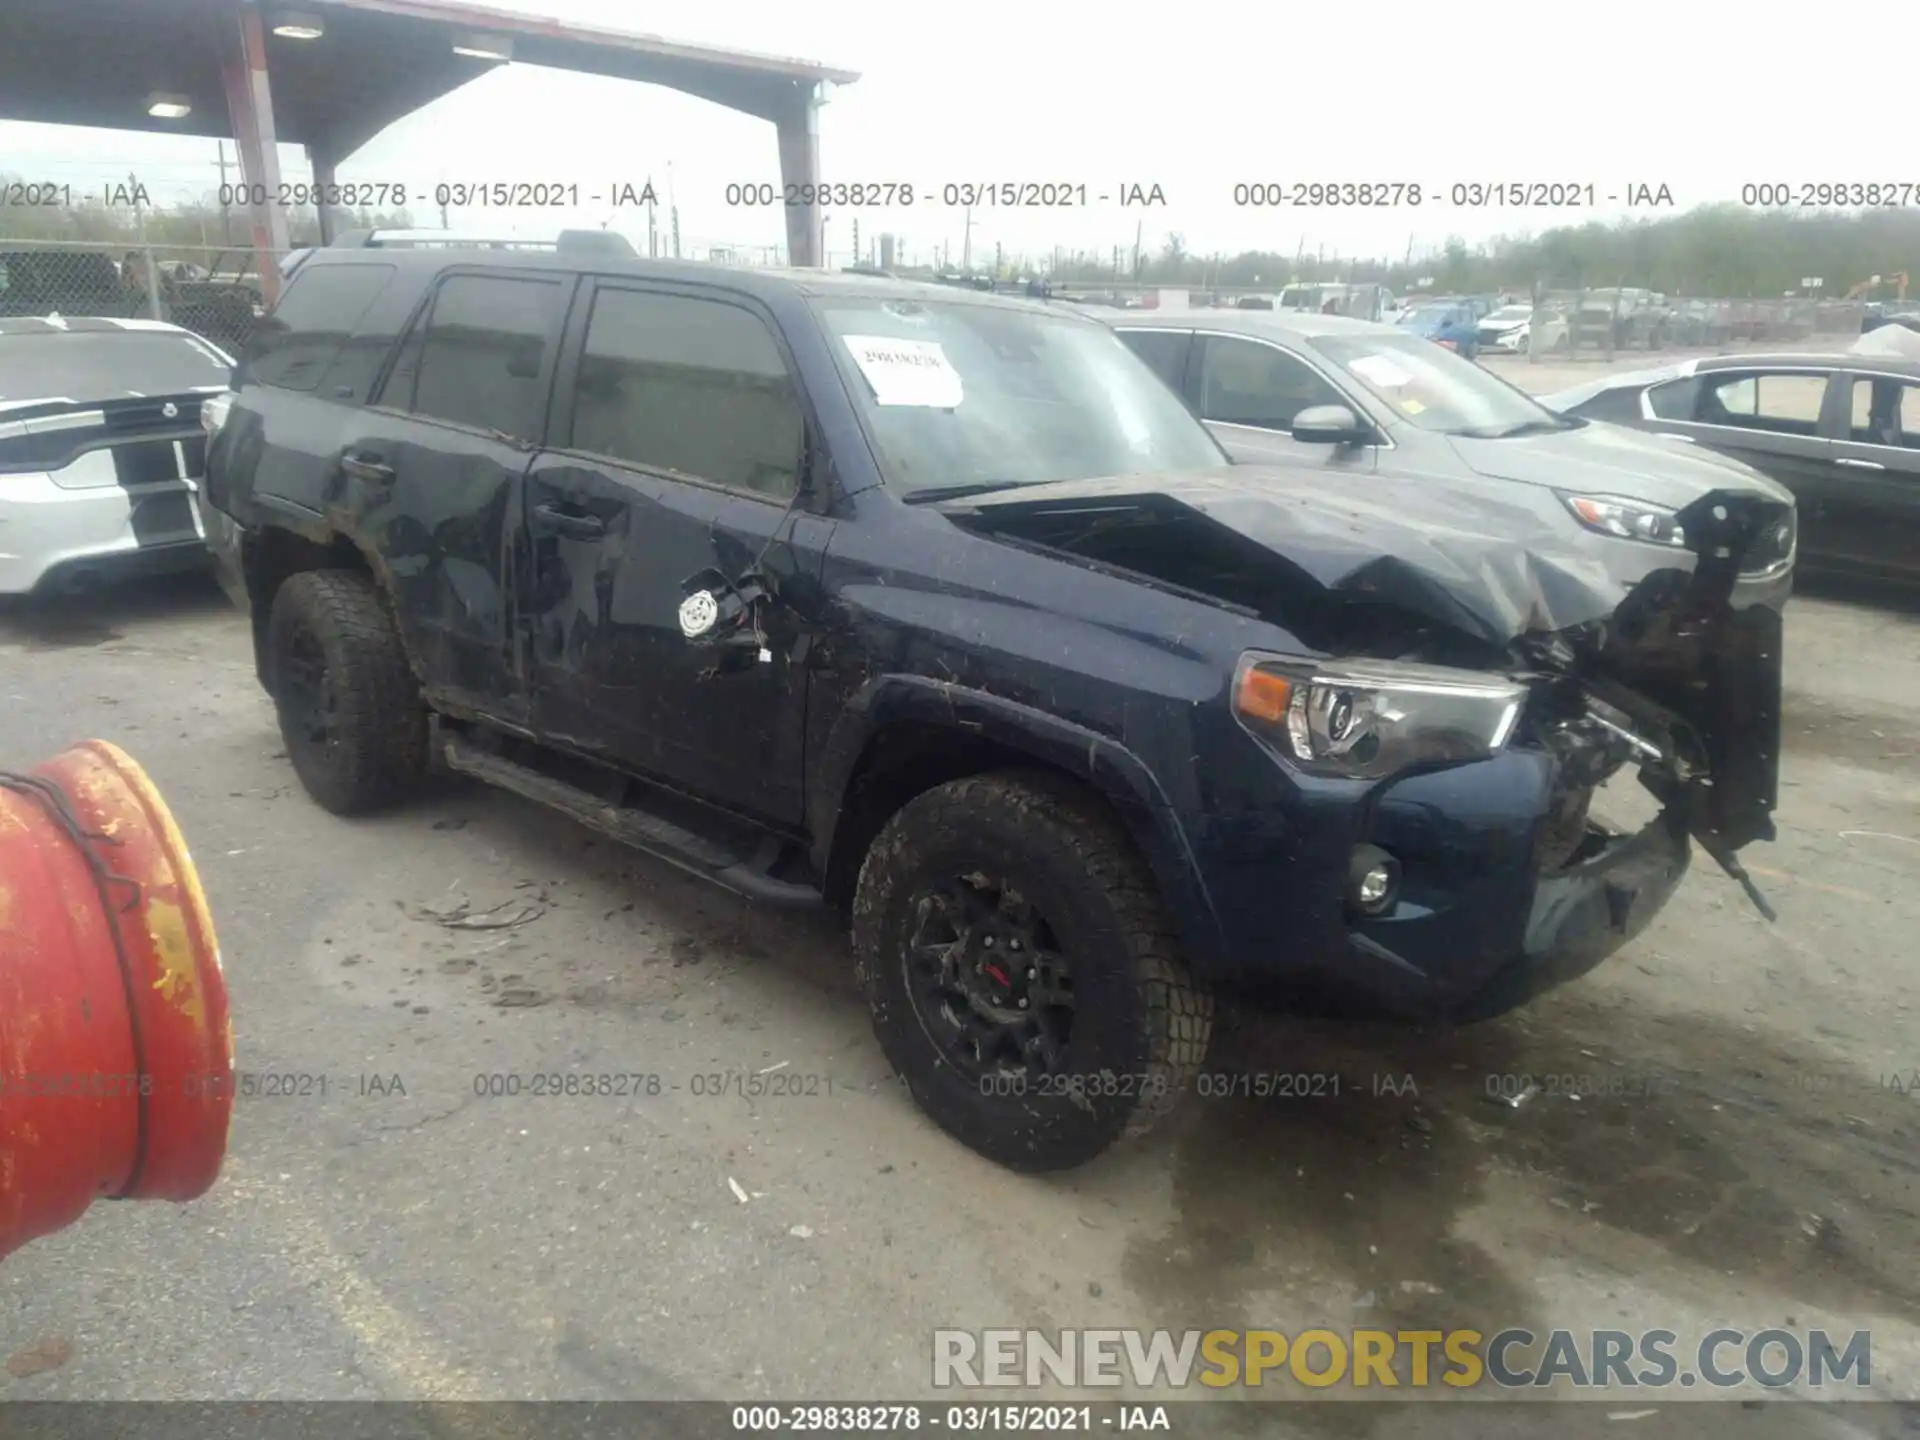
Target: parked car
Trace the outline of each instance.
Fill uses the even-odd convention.
[[[1476,357],[1479,348],[1478,322],[1470,307],[1463,304],[1428,304],[1415,305],[1396,322],[1396,328],[1431,341],[1442,348],[1453,351],[1469,361]]]
[[[199,416],[204,399],[228,387],[233,359],[197,335],[161,322],[135,318],[0,318],[0,595],[59,594],[88,589],[117,579],[205,567],[209,558],[190,498],[203,470],[205,443]]]
[[[1860,331],[1864,335],[1887,325],[1898,325],[1909,329],[1920,330],[1920,306],[1911,306],[1905,303],[1869,303],[1863,309]]]
[[[1640,288],[1609,287],[1578,292],[1571,321],[1573,346],[1582,349],[1662,349],[1670,342],[1671,320],[1665,296]]]
[[[227,347],[243,348],[259,316],[264,313],[263,289],[252,250],[231,249],[217,253],[207,268],[194,274],[195,266],[161,272],[160,293],[165,316],[170,321]]]
[[[1906,582],[1920,582],[1920,361],[1890,353],[1738,354],[1690,360],[1670,366],[1609,376],[1543,398],[1543,403],[1563,414],[1651,432],[1677,453],[1690,448],[1730,456],[1768,475],[1796,497],[1800,519],[1800,566],[1806,570]]]
[[[303,264],[242,362],[235,392],[208,401],[210,536],[227,583],[251,614],[256,663],[298,777],[321,806],[346,815],[401,801],[440,758],[752,898],[845,910],[880,1045],[922,1107],[954,1136],[1005,1164],[1035,1170],[1077,1164],[1159,1115],[1203,1064],[1217,990],[1341,991],[1387,1013],[1457,1021],[1496,1013],[1586,971],[1648,924],[1683,878],[1692,838],[1723,860],[1773,831],[1779,615],[1729,605],[1738,558],[1771,511],[1755,494],[1703,489],[1660,573],[1623,587],[1595,557],[1624,543],[1546,524],[1484,488],[1381,475],[1361,494],[1312,465],[1233,466],[1209,433],[1106,326],[1062,306],[862,276],[531,254],[318,251]],[[1631,763],[1663,802],[1662,817],[1626,836],[1587,819],[1593,787]]]
[[[1477,331],[1477,343],[1480,349],[1505,354],[1563,354],[1569,347],[1569,330],[1564,316],[1550,309],[1526,303],[1497,307],[1479,320]]]
[[[1794,549],[1792,498],[1780,485],[1735,460],[1697,453],[1613,427],[1571,422],[1491,373],[1397,328],[1324,317],[1225,313],[1207,316],[1115,317],[1107,320],[1213,430],[1237,461],[1315,463],[1341,483],[1394,474],[1471,487],[1529,510],[1536,523],[1614,537],[1621,543],[1604,547],[1607,562],[1625,584],[1669,563],[1672,550],[1686,546],[1676,515],[1709,490],[1738,490],[1773,508],[1773,525],[1749,555],[1740,598],[1782,605],[1791,589]]]

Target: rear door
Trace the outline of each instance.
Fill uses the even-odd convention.
[[[525,723],[529,702],[524,678],[514,663],[507,626],[505,547],[509,520],[517,511],[520,484],[541,439],[563,324],[574,286],[573,277],[535,271],[458,267],[441,273],[402,341],[375,404],[350,413],[335,456],[330,508],[375,554],[427,691],[443,709]]]
[[[807,420],[801,388],[773,317],[743,297],[722,290],[602,279],[578,305],[556,400],[552,443],[534,464],[526,486],[520,593],[521,625],[540,732],[760,820],[789,824],[801,818],[806,648],[797,633],[770,633],[745,668],[714,674],[715,651],[688,643],[678,624],[684,581],[711,567],[732,579],[761,563],[775,573],[816,575],[831,523],[809,512]],[[790,608],[772,606],[768,624],[785,625]]]
[[[1838,411],[1833,466],[1824,505],[1824,543],[1829,563],[1882,576],[1920,576],[1920,384],[1910,377],[1856,372],[1843,375],[1845,408]]]
[[[240,395],[210,453],[206,496],[215,507],[245,520],[247,503],[256,498],[319,520],[337,475],[343,428],[354,423],[347,413],[369,402],[381,367],[409,319],[419,292],[398,293],[392,264],[350,262],[310,267],[291,284],[272,313],[257,327],[245,351],[236,380]]]
[[[1379,448],[1306,444],[1293,440],[1290,430],[1297,413],[1313,406],[1338,405],[1349,409],[1364,422],[1369,420],[1368,408],[1342,390],[1299,355],[1275,343],[1243,336],[1203,332],[1197,336],[1192,396],[1197,412],[1236,460],[1320,464],[1332,469],[1375,468]]]

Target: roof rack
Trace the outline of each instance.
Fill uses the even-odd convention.
[[[561,230],[554,239],[493,235],[433,229],[359,229],[340,232],[328,248],[471,248],[550,252],[632,258],[638,253],[630,240],[615,232],[600,230]]]

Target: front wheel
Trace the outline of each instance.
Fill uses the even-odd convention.
[[[1027,1173],[1063,1169],[1088,1161],[1122,1138],[1140,1134],[1172,1107],[1204,1061],[1213,1015],[1212,999],[1187,974],[1154,883],[1129,839],[1093,797],[1051,774],[1010,772],[969,777],[937,787],[905,805],[875,841],[862,868],[854,902],[854,944],[881,1048],[923,1109],[956,1139],[1001,1164]]]
[[[325,809],[345,816],[394,805],[419,787],[429,770],[427,714],[393,619],[371,579],[352,571],[306,571],[288,578],[274,596],[268,624],[269,681],[286,749],[305,790]]]

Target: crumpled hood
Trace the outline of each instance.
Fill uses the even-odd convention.
[[[1077,548],[1056,538],[1064,527],[1089,536],[1155,527],[1172,542],[1198,518],[1258,548],[1318,589],[1399,606],[1499,647],[1528,631],[1557,631],[1611,615],[1628,592],[1600,557],[1595,543],[1538,513],[1525,494],[1507,498],[1494,487],[1450,483],[1436,477],[1367,476],[1335,481],[1319,470],[1252,464],[1214,470],[1037,485],[953,502],[942,508],[955,515],[972,512],[986,529],[1039,539],[1066,549]]]
[[[1793,504],[1791,492],[1741,461],[1676,440],[1663,439],[1623,426],[1593,420],[1571,430],[1499,439],[1448,436],[1451,447],[1475,473],[1494,479],[1538,485],[1571,493],[1614,496],[1643,501],[1677,510],[1717,489],[1748,490],[1778,504]]]

